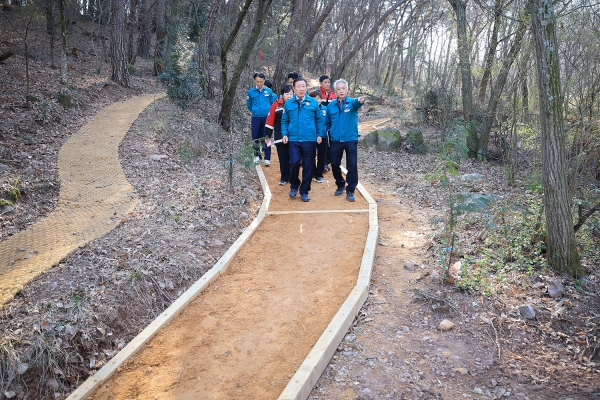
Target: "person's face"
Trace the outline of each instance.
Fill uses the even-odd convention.
[[[322,99],[320,96],[316,96],[315,98],[318,102],[320,105],[322,101]]]
[[[294,78],[288,78],[288,84],[293,86],[294,80]]]
[[[297,81],[294,86],[294,91],[297,97],[300,98],[304,98],[307,90],[307,87],[306,82],[302,81]]]
[[[329,89],[330,91],[331,83],[330,79],[325,79],[321,82],[321,86],[324,90],[328,91]]]
[[[265,80],[264,78],[256,77],[254,80],[255,83],[257,88],[260,90],[261,90],[264,84]]]
[[[285,93],[284,92],[283,97],[284,101],[286,101],[292,98],[293,96],[294,91],[290,91]]]
[[[348,90],[346,85],[342,82],[339,82],[336,86],[335,92],[338,99],[343,100],[346,98]]]

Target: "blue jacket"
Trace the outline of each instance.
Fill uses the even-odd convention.
[[[252,117],[266,117],[268,114],[272,103],[277,100],[277,96],[270,89],[265,86],[259,91],[255,86],[249,90],[248,89],[246,103],[248,110],[252,112]]]
[[[329,132],[331,142],[343,142],[358,141],[358,109],[364,105],[355,98],[346,97],[343,109],[341,111],[339,101],[336,99],[330,102],[327,107],[325,125]]]
[[[325,132],[324,129],[322,112],[316,99],[306,96],[300,106],[297,98],[293,98],[285,102],[281,126],[283,136],[288,136],[288,141],[302,142],[317,141],[317,136],[324,137]]]

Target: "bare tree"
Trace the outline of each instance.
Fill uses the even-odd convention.
[[[469,38],[467,31],[467,15],[466,17],[467,0],[448,0],[455,12],[457,23],[457,37],[458,45],[459,67],[461,74],[461,89],[464,120],[468,123],[473,122],[473,87],[471,65],[470,57],[471,49]],[[477,134],[475,127],[471,125],[467,142],[470,157],[476,157],[478,145]]]
[[[255,20],[250,33],[244,45],[236,66],[226,89],[223,94],[219,116],[219,122],[225,131],[229,131],[231,127],[231,114],[239,80],[252,51],[257,41],[264,23],[265,16],[271,6],[272,0],[259,0],[258,6],[256,12]]]
[[[542,177],[544,188],[544,196],[546,231],[547,262],[552,269],[577,277],[581,272],[580,259],[577,250],[570,206],[572,201],[569,195],[567,176],[566,141],[564,123],[560,76],[560,65],[558,55],[558,42],[556,36],[556,25],[552,3],[545,0],[529,0],[533,35],[535,43],[541,131],[542,139]]]
[[[67,83],[67,24],[65,10],[65,0],[59,0],[60,8],[61,32],[61,42],[62,46],[61,59],[61,76],[60,83],[66,85]]]
[[[124,36],[125,24],[125,0],[112,0],[111,12],[112,20],[112,25],[110,45],[111,55],[112,76],[111,79],[117,83],[124,86],[128,86],[128,71],[127,60],[125,52]]]
[[[151,36],[151,28],[152,22],[150,8],[150,0],[141,0],[140,34],[139,38],[138,53],[139,56],[145,58],[149,58],[150,54]]]

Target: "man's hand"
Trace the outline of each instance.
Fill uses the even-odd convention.
[[[288,138],[287,136],[283,136],[282,139],[283,144],[287,144],[288,142]]]
[[[364,104],[365,100],[365,98],[363,97],[359,97],[358,100],[359,103]]]
[[[322,143],[322,139],[319,135],[317,138],[317,144],[321,144]]]

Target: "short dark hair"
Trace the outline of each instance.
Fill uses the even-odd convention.
[[[269,88],[272,88],[273,85],[271,81],[267,79],[266,79],[264,83],[264,87],[265,86]]]
[[[257,72],[253,74],[253,79],[256,79],[258,77],[264,79],[265,79],[265,77],[264,73],[260,72]]]
[[[308,85],[308,84],[305,78],[301,76],[300,76],[294,80],[293,85],[295,87],[297,82],[303,81],[304,82]]]
[[[289,92],[293,91],[293,87],[291,85],[287,84],[281,88],[280,93],[282,95]]]
[[[288,81],[290,78],[294,79],[294,81],[300,77],[300,74],[297,72],[290,72],[287,77]]]
[[[319,81],[320,83],[327,79],[331,79],[330,78],[328,75],[324,74],[320,76]]]
[[[314,98],[318,97],[322,97],[321,96],[320,90],[314,90],[309,93],[309,96]]]

